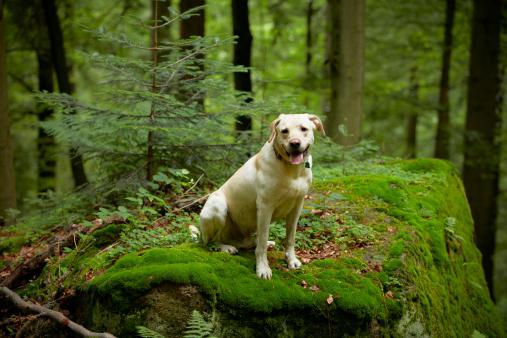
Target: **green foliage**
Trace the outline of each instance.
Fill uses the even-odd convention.
[[[95,38],[106,43],[140,51],[135,57],[126,57],[115,54],[93,53],[85,56],[93,66],[105,70],[102,91],[94,93],[94,99],[84,103],[66,94],[38,93],[37,98],[60,114],[58,118],[43,125],[62,142],[79,149],[84,156],[102,169],[98,179],[117,180],[125,175],[138,176],[142,168],[159,166],[163,163],[172,167],[186,167],[200,172],[211,161],[230,161],[238,156],[231,156],[239,148],[233,144],[234,138],[227,122],[230,111],[238,111],[242,98],[238,99],[225,77],[235,71],[246,71],[242,68],[207,58],[206,54],[211,50],[230,46],[233,39],[207,36],[181,40],[161,41],[157,48],[161,60],[155,63],[148,59],[145,44],[122,34],[111,33],[102,27],[93,31]],[[181,14],[171,10],[171,17],[163,19],[163,24],[175,23],[188,17],[194,10]],[[144,23],[126,17],[125,22],[144,30],[147,37],[150,31]],[[249,114],[246,107],[242,107],[243,114]]]
[[[206,321],[202,314],[198,310],[193,310],[191,317],[188,322],[184,337],[187,338],[203,338],[207,337],[212,338],[215,336],[212,336],[213,327],[212,323]]]
[[[155,331],[143,326],[136,326],[137,331],[138,335],[142,337],[143,338],[165,338],[164,336]]]

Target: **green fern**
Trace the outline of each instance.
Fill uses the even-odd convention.
[[[145,338],[164,338],[166,337],[157,332],[146,327],[142,326],[136,326],[137,332],[140,337]]]
[[[217,338],[211,335],[213,328],[213,324],[205,320],[202,314],[198,310],[193,310],[191,317],[188,322],[184,337],[185,338],[202,338],[206,337],[209,338]]]

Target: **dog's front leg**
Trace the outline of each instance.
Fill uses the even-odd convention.
[[[285,251],[285,255],[289,270],[290,269],[297,269],[301,267],[301,263],[296,256],[295,251],[295,235],[297,227],[298,220],[302,209],[303,203],[304,198],[302,197],[297,201],[293,210],[287,215],[286,220],[286,228]]]
[[[272,275],[272,272],[267,259],[267,251],[269,232],[269,225],[271,221],[272,214],[272,210],[268,206],[261,202],[257,202],[257,244],[255,252],[256,256],[256,271],[257,277],[264,279],[271,279]]]

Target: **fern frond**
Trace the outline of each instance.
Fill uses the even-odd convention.
[[[192,314],[187,324],[187,328],[185,332],[184,338],[213,338],[212,333],[213,327],[212,323],[206,321],[201,313],[197,310],[193,310]]]
[[[157,332],[146,327],[142,326],[136,326],[137,331],[138,335],[142,337],[143,338],[164,338],[166,337]]]

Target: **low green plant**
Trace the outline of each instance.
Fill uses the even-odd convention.
[[[136,326],[137,332],[140,337],[145,338],[164,338],[166,337],[157,332],[146,327],[142,326]]]
[[[187,338],[204,338],[206,337],[211,338],[215,338],[212,334],[213,330],[213,326],[212,323],[208,322],[199,311],[193,310],[191,317],[188,322],[184,337]]]

